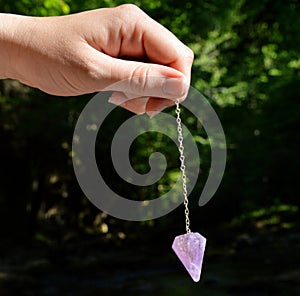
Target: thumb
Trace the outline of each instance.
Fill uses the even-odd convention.
[[[110,90],[123,92],[132,97],[157,97],[175,100],[179,98],[185,97],[188,91],[188,86],[184,74],[170,67],[156,64],[147,63],[123,60],[111,58],[113,60],[110,64],[110,78],[112,83],[103,90]]]

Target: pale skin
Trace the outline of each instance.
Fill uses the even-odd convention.
[[[12,78],[50,94],[60,96],[73,96],[105,90],[116,90],[110,101],[139,114],[146,112],[150,115],[154,115],[174,103],[177,98],[184,99],[190,83],[190,74],[193,61],[193,52],[179,40],[168,30],[152,19],[136,6],[129,4],[118,7],[99,9],[66,16],[50,17],[32,17],[8,14],[0,14],[0,78]]]

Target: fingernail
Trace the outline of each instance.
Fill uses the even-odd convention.
[[[184,94],[185,88],[184,83],[184,79],[180,78],[167,78],[164,83],[163,86],[163,91],[166,95],[177,96],[175,97],[183,96]]]

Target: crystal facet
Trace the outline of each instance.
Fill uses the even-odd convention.
[[[200,278],[203,258],[205,249],[206,242],[206,238],[205,238],[198,233],[197,232],[193,233],[189,233],[185,234],[175,237],[174,241],[172,245],[172,248],[194,281],[198,282]]]

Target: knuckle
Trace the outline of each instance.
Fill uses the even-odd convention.
[[[137,66],[132,72],[130,76],[130,90],[131,90],[133,94],[139,94],[144,93],[147,88],[148,80],[150,72],[148,67]]]
[[[136,5],[134,4],[123,4],[115,8],[117,13],[118,19],[119,17],[122,22],[122,25],[125,29],[125,31],[130,30],[136,22],[140,21],[143,16],[144,18],[146,14]]]
[[[190,61],[191,62],[193,62],[194,58],[194,53],[192,49],[186,46],[186,59]]]
[[[121,10],[125,10],[127,12],[133,12],[135,13],[141,11],[141,10],[137,5],[129,3],[125,4],[123,4],[117,7]]]

